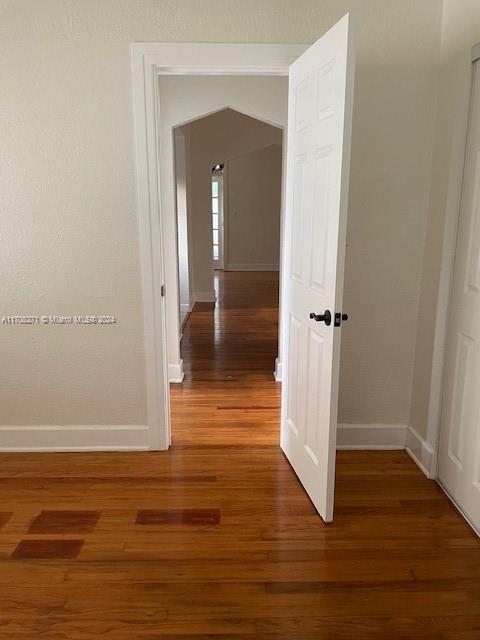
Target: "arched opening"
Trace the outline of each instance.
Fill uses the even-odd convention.
[[[172,442],[186,444],[204,439],[219,444],[240,444],[244,438],[253,436],[266,444],[278,443],[278,425],[274,420],[267,429],[265,413],[279,404],[279,391],[272,375],[278,351],[278,323],[283,129],[228,107],[174,127],[179,301],[180,350],[185,376],[183,383],[172,385]],[[252,401],[251,392],[245,398],[244,389],[254,378],[269,395],[269,406],[265,408],[265,401]],[[198,408],[192,421],[190,403],[200,389],[209,427],[206,433]],[[222,399],[226,392],[232,408],[227,409]]]

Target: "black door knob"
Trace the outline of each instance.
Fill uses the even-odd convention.
[[[332,318],[331,314],[329,310],[325,310],[324,314],[318,315],[320,314],[310,313],[310,319],[314,319],[315,321],[319,322],[323,321],[328,326],[331,324]]]

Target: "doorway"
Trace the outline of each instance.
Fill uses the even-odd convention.
[[[242,156],[260,146],[283,141],[279,134],[274,141],[268,133],[273,126],[277,132],[286,129],[288,108],[288,78],[284,76],[263,76],[241,75],[217,76],[175,75],[160,75],[157,80],[158,94],[158,107],[161,117],[159,128],[159,171],[161,188],[161,204],[164,222],[162,232],[164,236],[164,263],[163,278],[167,295],[160,302],[165,311],[168,369],[167,374],[170,382],[181,382],[183,377],[183,363],[180,353],[180,335],[177,306],[184,304],[183,313],[188,309],[188,302],[208,302],[214,301],[211,269],[212,245],[211,193],[208,184],[212,176],[212,168],[228,159]],[[177,235],[182,232],[175,215],[175,173],[180,171],[175,165],[175,153],[178,139],[183,142],[185,153],[189,158],[192,141],[203,157],[208,156],[208,162],[202,162],[201,175],[197,172],[191,175],[193,190],[203,204],[202,215],[195,227],[190,226],[190,230],[201,249],[199,254],[188,256],[190,268],[196,263],[195,291],[181,300],[180,281],[186,271],[186,257],[178,256],[184,266],[179,272],[177,266]],[[229,262],[243,266],[243,256],[238,257],[225,246],[225,256]],[[214,140],[225,140],[225,146],[214,147]],[[228,179],[228,167],[226,167],[224,181]],[[233,136],[229,135],[231,129],[238,132]],[[228,201],[228,188],[224,194]],[[254,128],[252,122],[260,123]],[[281,347],[281,334],[278,341]]]
[[[177,206],[177,232],[180,297],[179,319],[181,326],[180,355],[183,363],[184,380],[171,386],[172,444],[192,444],[241,445],[249,442],[279,444],[280,402],[279,386],[274,380],[275,361],[278,355],[278,326],[281,198],[282,186],[283,129],[228,108],[199,118],[174,129]],[[190,297],[188,314],[184,315],[183,300],[187,292]]]

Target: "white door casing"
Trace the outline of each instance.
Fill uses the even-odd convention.
[[[480,394],[477,387],[480,376],[480,62],[475,62],[474,69],[469,125],[456,253],[449,318],[444,379],[444,391],[440,437],[438,479],[476,528],[480,531]]]
[[[350,18],[346,15],[291,65],[289,84],[289,116],[288,120],[284,273],[283,297],[284,311],[284,362],[282,395],[281,446],[319,513],[326,522],[333,520],[338,383],[341,327],[334,327],[334,313],[342,311],[344,263],[349,174],[354,65]],[[328,309],[333,319],[330,325],[309,318],[310,313],[323,314]]]
[[[159,106],[159,88],[158,77],[162,75],[267,76],[288,75],[289,66],[306,49],[308,45],[291,44],[173,43],[138,43],[132,43],[132,68],[137,177],[137,202],[143,301],[148,441],[148,448],[164,450],[170,446],[170,419],[167,340],[172,352],[178,351],[178,296],[177,259],[174,210],[162,206],[162,193],[174,188],[160,171],[160,132],[164,122]],[[228,106],[278,125],[282,107],[275,107],[275,112],[269,113],[250,104],[250,99],[247,95],[245,102],[218,106]],[[188,103],[179,117],[179,121],[186,121],[199,116],[196,112],[187,112]],[[166,297],[161,296],[161,284],[166,284]],[[173,161],[165,163],[169,166],[173,167]]]
[[[175,162],[175,181],[177,225],[178,277],[179,287],[180,327],[182,327],[183,320],[190,309],[191,296],[190,285],[190,273],[189,256],[190,252],[189,243],[189,238],[192,232],[189,228],[188,213],[185,136],[182,130],[174,130]]]

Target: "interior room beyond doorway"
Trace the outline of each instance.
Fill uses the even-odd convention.
[[[278,322],[283,130],[279,128],[228,108],[174,129],[175,150],[179,295],[180,355],[183,362],[184,379],[182,386],[172,385],[172,438],[174,443],[204,442],[222,444],[242,443],[246,436],[261,444],[278,444],[280,393],[273,376],[278,350]]]
[[[211,170],[214,165],[226,163],[226,174],[231,160],[237,160],[262,146],[283,141],[283,134],[287,127],[288,77],[277,73],[273,75],[159,75],[158,80],[158,94],[160,118],[159,131],[160,191],[164,225],[164,284],[168,293],[164,300],[166,319],[168,376],[169,382],[180,382],[183,378],[183,362],[180,356],[180,337],[179,310],[185,313],[195,296],[196,301],[212,301],[213,279],[211,268],[212,237],[210,191]],[[190,268],[194,267],[193,259],[200,261],[203,250],[205,258],[195,280],[190,280],[191,291],[187,300],[180,301],[179,279],[183,278],[179,262],[181,254],[177,242],[182,230],[176,215],[178,196],[175,186],[175,173],[178,178],[178,169],[175,165],[179,141],[188,159],[192,150],[189,146],[196,141],[202,144],[201,156],[208,145],[212,151],[202,169],[184,177],[202,182],[200,201],[191,189],[184,189],[184,197],[188,199],[184,208],[197,204],[205,218],[196,226],[190,225],[189,230],[202,247],[195,257],[190,255]],[[229,258],[244,265],[246,258],[231,251]],[[235,134],[239,129],[237,122],[244,124],[241,135]],[[221,141],[222,145],[213,150],[214,140]],[[210,269],[206,284],[203,269]],[[256,125],[254,133],[249,133],[250,125]],[[265,178],[262,173],[257,176],[258,180]],[[197,133],[189,138],[188,131]],[[271,126],[276,134],[273,139]],[[185,128],[187,135],[181,136]],[[258,219],[254,224],[259,227]],[[279,334],[280,347],[282,338]]]

